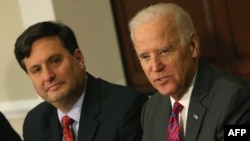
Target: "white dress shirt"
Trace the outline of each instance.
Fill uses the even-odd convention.
[[[192,91],[193,91],[194,82],[196,77],[196,73],[194,77],[195,78],[193,78],[189,87],[187,91],[183,96],[178,102],[184,106],[182,111],[179,114],[180,127],[183,132],[183,136],[185,136],[186,131],[186,127],[187,117],[189,105],[190,100]],[[172,97],[170,97],[172,106],[172,108],[175,101]]]

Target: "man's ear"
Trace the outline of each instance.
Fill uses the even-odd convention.
[[[80,49],[76,49],[74,53],[74,57],[75,57],[77,62],[78,62],[80,68],[85,70],[85,65],[84,58]]]
[[[196,58],[197,56],[198,58],[200,50],[199,45],[199,40],[197,35],[195,34],[197,33],[192,32],[190,35],[190,40],[191,38],[190,44],[190,48],[192,53],[192,57]]]

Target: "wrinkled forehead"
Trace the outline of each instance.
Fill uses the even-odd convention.
[[[153,39],[154,41],[161,40],[171,40],[178,39],[178,31],[173,19],[171,16],[163,16],[147,22],[143,24],[139,25],[136,26],[133,31],[132,34],[134,42],[142,41],[146,41],[148,39]]]

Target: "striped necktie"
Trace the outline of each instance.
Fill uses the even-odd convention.
[[[75,141],[73,139],[73,135],[72,131],[71,127],[72,128],[71,126],[74,121],[74,120],[70,118],[70,117],[66,115],[66,117],[65,115],[62,119],[63,134],[64,141]]]
[[[168,136],[168,141],[181,141],[180,136],[180,130],[179,121],[179,117],[178,115],[180,111],[182,111],[183,107],[184,106],[179,103],[179,102],[175,102],[173,106],[172,112],[170,118],[169,117],[168,133],[167,138]]]

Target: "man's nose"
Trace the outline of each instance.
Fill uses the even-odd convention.
[[[161,59],[157,56],[153,57],[153,59],[151,61],[152,66],[152,70],[155,72],[157,72],[161,71],[164,67],[164,66]]]
[[[43,70],[43,77],[45,81],[52,81],[55,77],[56,76],[53,70],[54,69],[48,68],[50,67],[45,67]]]

